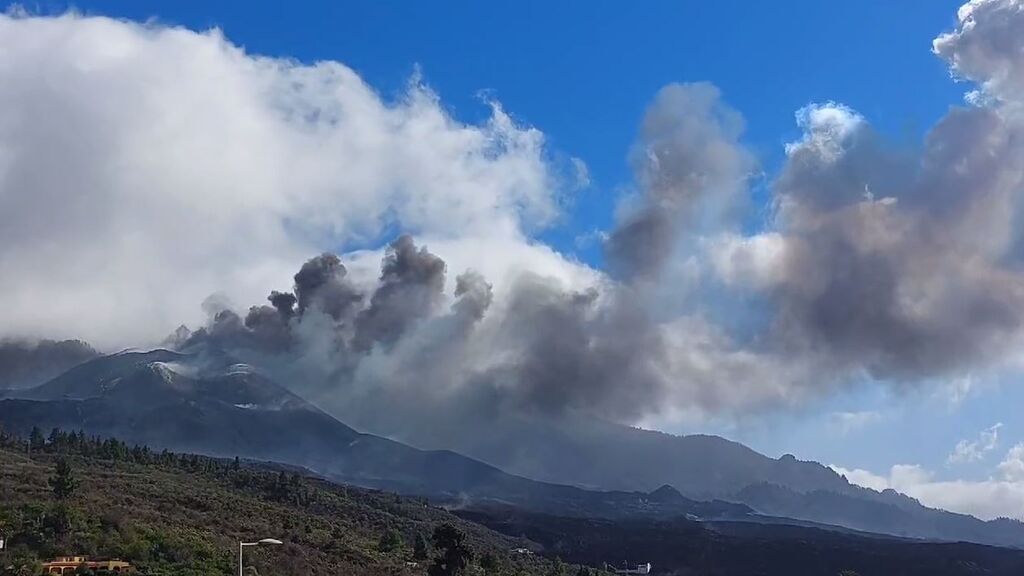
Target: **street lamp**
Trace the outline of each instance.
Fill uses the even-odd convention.
[[[239,576],[244,576],[243,571],[243,553],[244,547],[267,545],[280,545],[284,543],[278,539],[266,538],[255,542],[239,542],[239,555],[238,559],[239,571]]]

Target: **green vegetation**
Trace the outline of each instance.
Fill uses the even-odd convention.
[[[429,546],[426,539],[421,532],[417,532],[415,536],[413,554],[413,560],[419,562],[426,561],[430,553]]]
[[[386,528],[383,533],[378,544],[378,551],[385,553],[392,553],[400,550],[403,546],[403,540],[401,534],[396,530],[392,528]]]
[[[548,573],[551,576],[566,576],[566,568],[560,557],[556,557]]]
[[[132,562],[142,573],[165,575],[236,574],[237,541],[272,537],[282,539],[285,545],[246,549],[246,563],[264,574],[542,575],[551,573],[552,563],[540,556],[510,552],[532,543],[502,535],[461,519],[420,499],[337,485],[305,475],[301,470],[151,450],[110,439],[90,438],[81,433],[54,430],[46,439],[36,430],[28,442],[0,433],[0,533],[8,538],[8,550],[0,553],[0,574],[38,574],[41,562],[56,555],[84,555],[100,558],[119,558]]]
[[[428,571],[429,576],[456,576],[464,574],[474,556],[472,549],[466,544],[465,534],[452,524],[446,523],[435,528],[433,536],[433,544],[438,553]]]
[[[74,476],[70,466],[65,458],[58,458],[56,466],[56,475],[48,480],[54,496],[57,500],[62,502],[70,499],[80,483]]]

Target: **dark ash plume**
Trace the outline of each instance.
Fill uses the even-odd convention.
[[[417,248],[411,236],[403,235],[390,244],[383,259],[379,281],[367,305],[362,294],[348,279],[346,269],[338,256],[325,253],[306,262],[294,277],[294,293],[274,291],[267,297],[272,306],[252,306],[243,319],[217,298],[211,298],[203,305],[211,317],[208,325],[189,335],[181,347],[188,348],[209,343],[226,350],[249,349],[278,354],[293,353],[302,357],[304,350],[292,350],[304,338],[318,338],[331,342],[333,360],[340,366],[350,366],[357,362],[353,355],[367,353],[377,344],[392,345],[416,323],[431,316],[443,299],[445,262],[425,248]],[[481,318],[491,299],[491,288],[479,275],[468,271],[457,279],[455,307],[459,313],[469,315],[469,325]],[[317,316],[330,318],[326,324],[317,320]]]
[[[367,351],[376,343],[393,345],[413,323],[429,316],[441,301],[445,280],[445,262],[424,247],[417,249],[411,236],[403,234],[389,246],[382,265],[380,281],[371,299],[369,307],[360,312],[356,320],[355,350]]]
[[[289,292],[284,293],[276,291],[272,291],[268,298],[272,305],[283,318],[289,319],[296,314],[295,307],[297,303],[297,299],[295,295]]]
[[[662,89],[648,109],[631,157],[640,193],[639,206],[610,234],[606,250],[611,271],[620,278],[653,277],[658,275],[673,252],[680,234],[687,228],[699,227],[702,219],[720,217],[730,209],[753,167],[752,157],[739,143],[743,122],[741,115],[721,102],[719,90],[709,83],[673,84]]]
[[[482,275],[475,271],[470,270],[456,277],[456,287],[454,293],[456,300],[452,307],[455,314],[474,322],[483,318],[493,299],[493,287]]]
[[[301,314],[311,307],[315,307],[336,320],[349,319],[362,301],[363,296],[347,279],[347,270],[336,255],[325,253],[307,261],[294,277],[296,302],[298,306],[298,313]],[[280,296],[276,297],[272,294],[272,302],[276,299],[275,306],[287,306],[287,301]]]
[[[292,342],[290,320],[291,316],[283,314],[280,309],[269,306],[253,306],[248,312],[244,321],[245,328],[251,332],[254,340],[253,346],[263,349],[277,351],[290,349]]]
[[[922,157],[911,167],[874,147],[865,121],[844,110],[818,108],[807,126],[808,136],[791,150],[789,161],[775,188],[781,205],[779,220],[784,232],[784,255],[771,296],[779,315],[777,338],[793,345],[824,347],[838,366],[864,368],[877,377],[915,380],[939,376],[998,359],[1019,341],[1024,319],[1024,277],[1013,269],[1018,243],[1008,207],[1018,202],[1024,187],[1020,169],[1024,168],[1024,125],[997,119],[996,112],[984,109],[953,110],[929,135]]]
[[[657,372],[663,354],[653,323],[642,306],[627,289],[603,295],[596,291],[568,292],[555,283],[539,277],[525,276],[514,287],[507,310],[500,321],[499,336],[494,343],[495,348],[510,352],[511,361],[494,366],[489,376],[506,402],[527,413],[537,412],[552,415],[574,410],[623,421],[630,421],[643,415],[664,393],[664,382]]]

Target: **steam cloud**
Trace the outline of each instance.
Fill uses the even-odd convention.
[[[81,338],[106,351],[154,344],[181,323],[194,326],[205,321],[197,302],[218,291],[235,304],[255,303],[292,274],[297,263],[324,250],[376,244],[386,230],[403,230],[445,247],[445,259],[461,268],[475,267],[496,280],[518,269],[537,269],[571,283],[584,282],[595,273],[530,239],[527,233],[552,223],[561,200],[576,187],[574,162],[547,151],[543,133],[515,122],[495,103],[481,124],[462,124],[449,115],[437,95],[415,77],[395,98],[383,99],[346,65],[329,61],[309,64],[248,54],[215,30],[203,32],[68,13],[57,17],[31,17],[16,10],[0,16],[0,45],[5,56],[0,67],[0,279],[0,336]],[[373,280],[357,267],[348,279],[357,284]],[[345,289],[332,280],[322,290]],[[300,288],[298,307],[308,305]]]
[[[1022,198],[1024,184],[1024,6],[1017,0],[974,0],[961,9],[958,28],[935,39],[934,50],[958,76],[979,86],[963,107],[954,108],[930,132],[919,153],[894,149],[856,112],[838,103],[811,104],[796,115],[804,137],[787,146],[785,165],[771,185],[774,213],[765,228],[752,234],[739,227],[756,161],[741,143],[743,120],[710,84],[674,84],[661,89],[647,110],[633,151],[634,193],[625,199],[605,246],[609,273],[575,270],[574,265],[529,241],[515,188],[482,184],[538,162],[532,132],[516,128],[498,111],[491,129],[507,138],[499,168],[481,156],[480,197],[499,200],[467,216],[460,198],[433,189],[416,196],[437,218],[428,225],[406,218],[413,235],[401,235],[387,247],[375,282],[354,274],[373,254],[323,254],[306,262],[286,287],[243,316],[222,305],[214,308],[208,325],[178,343],[187,350],[215,346],[274,372],[354,425],[425,445],[452,445],[435,418],[428,427],[416,414],[443,408],[456,429],[508,419],[586,414],[631,423],[648,417],[743,411],[795,403],[868,375],[900,385],[1013,362],[1021,342],[1024,301]],[[538,270],[574,270],[555,276],[527,271],[534,266],[505,266],[495,275],[481,271],[518,249],[528,250]],[[552,207],[543,168],[525,199],[542,215]],[[456,247],[442,225],[446,207],[455,211],[452,228],[467,240]],[[433,102],[416,100],[401,112],[439,114]],[[440,141],[475,132],[466,126],[449,132],[445,119]],[[734,322],[736,313],[758,309],[747,322]],[[483,234],[490,216],[499,236]],[[284,74],[303,78],[313,70],[297,69]],[[448,290],[447,274],[456,270],[454,290]],[[475,258],[459,257],[475,243]],[[280,64],[255,61],[280,73]],[[349,70],[333,70],[351,83]]]

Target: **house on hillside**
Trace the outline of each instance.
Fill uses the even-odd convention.
[[[616,574],[629,575],[645,575],[650,574],[652,567],[650,562],[643,564],[639,564],[632,568],[627,567],[619,568],[613,568],[605,564],[605,570],[613,570]]]
[[[44,570],[46,574],[73,574],[78,568],[86,568],[98,572],[122,573],[134,571],[130,563],[118,560],[91,561],[88,557],[82,556],[63,556],[42,564]]]

